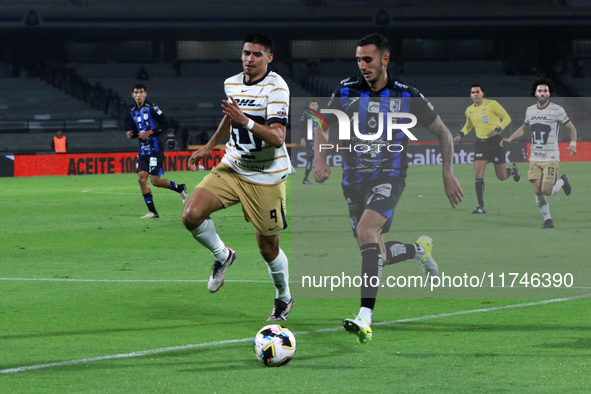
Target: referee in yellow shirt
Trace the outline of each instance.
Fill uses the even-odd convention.
[[[465,110],[466,124],[453,140],[457,142],[474,128],[476,134],[474,163],[475,183],[478,205],[472,214],[485,214],[486,210],[484,206],[484,182],[483,178],[486,166],[490,162],[494,163],[496,177],[503,182],[511,175],[517,183],[520,179],[520,174],[514,162],[510,167],[505,167],[505,150],[500,145],[502,131],[512,120],[504,108],[495,100],[484,99],[484,93],[481,85],[472,85],[470,96],[474,103]]]

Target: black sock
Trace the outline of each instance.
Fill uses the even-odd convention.
[[[516,168],[512,167],[506,167],[507,176],[509,177],[512,176],[516,175]]]
[[[306,168],[304,178],[304,180],[307,180],[312,168],[313,163],[313,159],[310,159],[308,156],[307,161]]]
[[[143,194],[144,198],[144,200],[150,212],[157,213],[153,200],[152,194],[151,192],[149,193]]]
[[[384,265],[389,265],[394,264],[410,259],[414,258],[416,253],[416,247],[412,244],[406,244],[396,241],[390,241],[385,243],[387,254],[386,261]]]
[[[484,180],[482,179],[476,179],[475,182],[475,187],[479,206],[484,207],[483,197],[485,188],[484,185]]]
[[[382,269],[382,260],[379,243],[371,243],[369,244],[365,244],[360,247],[362,258],[362,270],[361,274],[364,282],[361,288],[361,306],[369,308],[373,310],[379,287],[379,279],[377,283],[375,277],[380,278]]]
[[[180,193],[182,192],[185,185],[183,184],[179,184],[177,185],[174,181],[170,181],[170,183],[171,183],[169,188],[174,191],[178,193]]]
[[[376,298],[363,298],[362,296],[361,301],[361,307],[363,307],[371,309],[373,311],[374,307],[375,309]]]

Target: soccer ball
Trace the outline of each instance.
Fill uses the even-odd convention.
[[[288,363],[294,355],[296,350],[296,341],[292,332],[288,329],[279,325],[274,324],[263,327],[256,335],[254,341],[254,351],[257,358],[264,366],[277,367],[282,366]]]

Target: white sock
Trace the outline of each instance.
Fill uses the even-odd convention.
[[[542,215],[545,221],[549,219],[551,219],[551,217],[549,209],[549,205],[545,196],[544,195],[540,195],[540,196],[536,195],[536,203],[540,212]]]
[[[227,259],[229,255],[229,251],[228,249],[218,235],[216,231],[214,222],[210,219],[206,219],[199,227],[191,231],[192,235],[197,241],[211,252],[215,257],[216,261],[224,263]]]
[[[365,307],[361,307],[358,316],[366,321],[367,324],[371,326],[372,322],[372,316],[373,310],[369,308]]]
[[[554,185],[552,191],[552,195],[558,192],[563,187],[564,183],[565,182],[561,179],[558,179]]]
[[[424,247],[418,243],[414,243],[413,245],[415,248],[415,255],[414,259],[421,260],[424,256],[426,251]]]
[[[276,297],[282,301],[287,303],[291,298],[289,283],[289,278],[288,259],[280,247],[278,256],[272,261],[268,263],[268,270],[276,290]]]

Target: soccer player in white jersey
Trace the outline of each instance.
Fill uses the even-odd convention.
[[[549,101],[554,89],[552,81],[548,79],[540,78],[533,81],[531,87],[531,92],[537,103],[527,108],[524,124],[508,138],[504,138],[501,142],[501,146],[520,137],[526,132],[531,131],[530,166],[528,177],[533,186],[537,205],[544,219],[543,229],[554,227],[546,197],[555,194],[562,188],[567,196],[571,193],[571,186],[565,173],[557,180],[560,157],[558,142],[559,133],[562,125],[570,131],[570,145],[567,149],[572,157],[576,152],[577,131],[563,107]]]
[[[260,253],[265,261],[276,291],[273,311],[267,321],[285,321],[293,305],[289,284],[288,259],[279,246],[279,232],[286,228],[286,179],[290,172],[290,160],[285,143],[289,104],[289,89],[285,81],[276,73],[269,70],[268,65],[273,59],[270,39],[260,34],[252,34],[244,40],[242,54],[243,72],[225,80],[225,92],[228,98],[221,103],[224,115],[215,133],[206,145],[192,154],[188,164],[194,170],[226,136],[230,137],[223,160],[199,183],[184,209],[182,219],[185,226],[197,241],[211,252],[216,257],[208,284],[208,290],[213,293],[218,291],[224,281],[226,271],[236,258],[236,253],[225,245],[218,235],[210,215],[219,210],[241,203],[245,219],[253,224]]]

